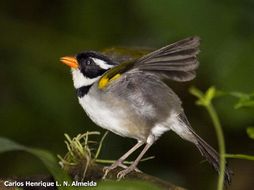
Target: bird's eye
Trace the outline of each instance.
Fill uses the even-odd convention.
[[[89,58],[86,60],[86,65],[90,65],[94,64],[94,63],[93,59]]]

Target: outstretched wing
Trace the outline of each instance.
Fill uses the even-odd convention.
[[[125,62],[114,67],[105,73],[100,79],[98,84],[101,89],[105,87],[109,82],[121,76],[125,72],[135,69],[146,72],[149,72],[159,76],[163,79],[170,79],[176,81],[180,81],[180,82],[192,80],[195,76],[195,70],[197,69],[198,65],[197,55],[199,51],[199,37],[190,37],[159,49],[148,54],[142,57],[135,60],[131,59]]]
[[[138,68],[140,70],[150,72],[158,75],[163,78],[170,79],[176,81],[180,81],[180,82],[192,80],[196,75],[195,70],[197,69],[198,65],[197,55],[199,52],[200,37],[190,37],[185,39],[164,47],[158,50],[152,52],[138,59],[135,63],[134,68]]]

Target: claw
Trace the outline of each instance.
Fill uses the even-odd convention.
[[[104,175],[103,175],[102,179],[105,180],[109,172],[114,169],[118,167],[120,167],[124,169],[125,170],[123,170],[119,172],[118,171],[117,177],[118,181],[125,177],[126,175],[132,171],[134,171],[142,173],[143,172],[136,167],[129,166],[129,167],[125,165],[120,162],[119,163],[115,163],[110,166],[106,167],[103,168]]]
[[[104,174],[102,178],[103,180],[106,179],[107,174],[112,170],[118,167],[118,166],[123,168],[127,168],[127,165],[126,167],[123,163],[122,165],[122,160],[118,160],[111,165],[112,166],[104,167],[103,170]]]
[[[125,170],[121,171],[117,174],[117,181],[119,181],[123,178],[125,177],[123,176],[127,175],[122,172]]]
[[[109,169],[110,171],[110,166],[105,166],[104,168],[103,166],[103,171],[104,173],[108,171]]]
[[[108,170],[104,168],[103,167],[104,176],[103,174],[102,180],[105,180],[107,175],[108,174],[110,170]]]
[[[137,167],[130,165],[132,166],[130,166],[123,170],[119,172],[118,171],[117,177],[118,181],[125,177],[126,175],[133,171],[135,171],[142,172],[136,168]]]

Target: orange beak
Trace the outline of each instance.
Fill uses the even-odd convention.
[[[72,68],[76,68],[74,69],[78,68],[78,63],[76,58],[75,57],[67,56],[63,56],[65,57],[61,57],[60,60],[61,62],[67,65]]]

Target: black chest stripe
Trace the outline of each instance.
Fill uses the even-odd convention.
[[[76,88],[76,92],[78,97],[81,98],[88,93],[90,88],[91,88],[92,85],[87,85],[89,86],[83,86],[77,89]]]

